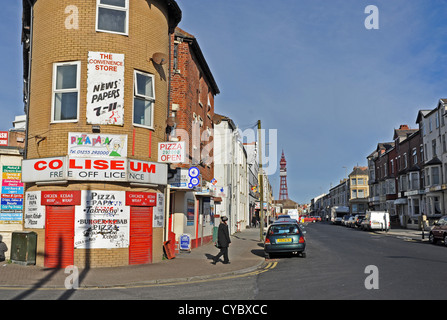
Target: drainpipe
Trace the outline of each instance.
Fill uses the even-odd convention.
[[[30,27],[29,40],[28,63],[28,75],[26,93],[27,97],[26,106],[25,105],[26,111],[26,121],[25,138],[25,142],[24,159],[27,159],[28,143],[29,121],[29,117],[30,95],[31,72],[32,58],[32,52],[33,44],[32,46],[33,38],[33,22],[34,18],[33,14],[34,8],[34,3],[31,2],[31,0],[27,0],[28,3],[30,7]]]

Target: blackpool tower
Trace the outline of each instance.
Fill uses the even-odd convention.
[[[282,151],[282,154],[280,162],[280,187],[279,200],[285,200],[289,198],[288,196],[287,177],[286,160],[284,155],[284,151]]]

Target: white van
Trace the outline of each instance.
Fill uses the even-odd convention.
[[[390,222],[389,213],[384,211],[367,211],[364,219],[362,220],[361,227],[364,230],[384,230],[386,231],[390,229]]]

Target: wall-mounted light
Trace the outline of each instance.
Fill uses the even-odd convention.
[[[100,133],[100,126],[98,125],[93,125],[92,128],[92,132],[95,133]]]

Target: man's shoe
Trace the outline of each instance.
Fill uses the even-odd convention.
[[[228,262],[223,262],[223,264],[230,264],[230,261],[226,261]]]

